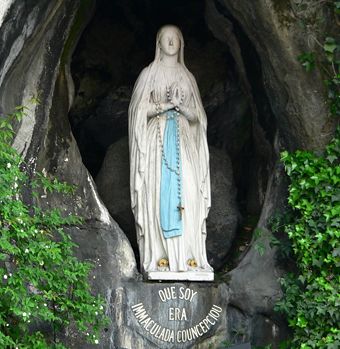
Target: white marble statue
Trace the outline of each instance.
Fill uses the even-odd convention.
[[[142,273],[149,279],[180,280],[213,280],[213,270],[207,260],[205,243],[206,239],[206,220],[210,207],[211,200],[210,187],[209,156],[206,134],[207,120],[195,79],[184,64],[184,40],[181,32],[176,26],[166,25],[159,29],[156,40],[155,60],[142,70],[135,84],[129,107],[129,135],[131,204],[135,219]]]

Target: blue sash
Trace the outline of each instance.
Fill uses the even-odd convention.
[[[160,192],[160,222],[164,237],[169,238],[182,235],[182,224],[181,213],[178,207],[181,205],[179,197],[179,187],[182,182],[181,177],[181,165],[180,152],[178,153],[180,166],[178,175],[167,167],[162,155],[161,177]],[[176,125],[176,115],[175,111],[171,110],[166,112],[167,118],[163,138],[163,150],[168,163],[171,169],[177,169],[176,158],[177,158],[176,149],[177,138]],[[180,178],[180,183],[178,179],[178,178]]]

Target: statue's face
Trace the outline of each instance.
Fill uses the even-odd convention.
[[[178,54],[178,52],[180,48],[180,40],[175,29],[170,28],[165,30],[161,36],[160,41],[160,47],[164,54],[172,56]]]

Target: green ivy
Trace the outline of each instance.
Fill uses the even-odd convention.
[[[81,218],[73,215],[62,213],[58,208],[42,210],[35,204],[28,205],[22,198],[23,191],[32,190],[36,196],[43,192],[60,193],[66,197],[75,192],[75,187],[39,173],[31,179],[25,170],[25,162],[11,145],[14,133],[12,125],[14,121],[19,120],[24,116],[27,108],[19,105],[11,115],[0,117],[0,282],[0,348],[36,349],[51,348],[65,348],[61,340],[65,327],[71,328],[75,336],[84,337],[89,343],[98,343],[101,329],[108,320],[104,314],[104,302],[102,298],[91,294],[88,279],[92,264],[78,261],[72,251],[78,246],[71,241],[70,236],[64,231],[64,227],[82,224]],[[45,331],[38,330],[43,323]]]
[[[340,248],[339,243],[340,231],[340,132],[338,129],[336,136],[330,143],[323,154],[319,155],[306,151],[300,151],[290,154],[286,151],[281,154],[281,159],[284,164],[286,172],[290,178],[288,202],[295,214],[293,222],[284,226],[291,242],[295,258],[299,271],[299,275],[291,274],[281,280],[286,296],[277,304],[277,309],[287,314],[290,326],[294,329],[294,337],[291,344],[291,348],[307,349],[314,348],[336,349],[340,347],[340,314],[339,310],[340,300],[340,295],[339,291],[340,279],[339,269],[340,265]]]
[[[313,71],[316,65],[315,58],[315,53],[313,52],[305,52],[298,56],[298,59],[307,72]]]

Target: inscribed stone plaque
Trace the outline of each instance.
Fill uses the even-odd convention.
[[[226,312],[228,301],[228,292],[223,285],[194,283],[145,283],[137,293],[126,289],[126,325],[134,334],[134,336],[148,340],[154,344],[156,348],[189,348],[198,343],[201,343],[209,339],[209,343],[220,344],[226,337]]]

